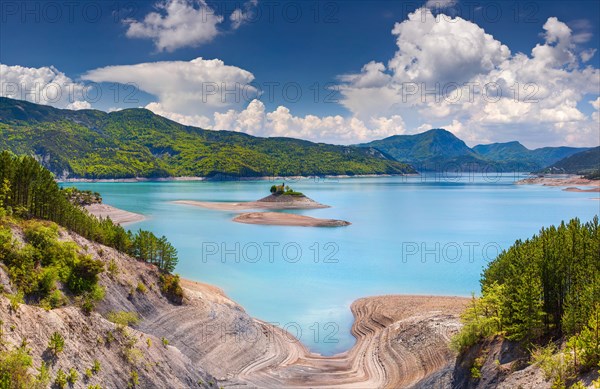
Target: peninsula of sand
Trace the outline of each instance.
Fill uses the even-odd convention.
[[[518,185],[525,185],[530,184],[546,186],[583,186],[600,187],[600,180],[593,180],[585,178],[579,175],[546,175],[544,176],[540,176],[532,177],[520,180],[515,183]]]
[[[120,209],[107,204],[101,203],[95,203],[93,204],[86,205],[82,207],[87,210],[91,215],[95,216],[100,219],[110,218],[113,223],[123,225],[138,222],[145,220],[145,216],[140,214]]]
[[[555,187],[566,186],[562,190],[567,192],[600,193],[600,180],[593,180],[585,178],[579,175],[547,175],[545,176],[539,176],[527,178],[516,182],[517,185],[525,185],[530,184]],[[587,187],[582,189],[578,186]]]
[[[329,208],[329,206],[317,202],[302,194],[272,194],[257,201],[245,202],[207,202],[188,200],[181,200],[173,202],[177,204],[196,206],[209,209],[225,211],[268,210],[315,209],[324,208]],[[324,219],[295,214],[279,212],[250,212],[240,214],[233,218],[234,222],[249,224],[314,227],[334,227],[347,226],[352,223],[344,220],[330,219]]]

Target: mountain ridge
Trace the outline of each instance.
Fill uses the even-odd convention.
[[[262,138],[235,131],[215,131],[182,125],[144,109],[129,109],[108,113],[95,110],[63,110],[19,100],[0,98],[0,149],[9,150],[17,154],[33,155],[59,178],[111,179],[132,178],[157,178],[189,176],[210,178],[284,176],[395,174],[415,173],[413,168],[388,157],[373,148],[362,150],[354,147],[332,145],[291,138]]]
[[[433,129],[422,133],[409,135],[398,135],[357,145],[359,147],[373,147],[400,161],[414,165],[419,171],[460,170],[525,171],[536,171],[552,164],[563,158],[589,148],[559,147],[546,147],[530,150],[518,141],[502,142],[476,145],[472,148],[467,146],[464,141],[445,129]]]
[[[576,153],[562,159],[543,170],[543,172],[550,173],[584,174],[588,174],[600,171],[600,146]]]
[[[418,171],[514,171],[533,172],[542,170],[565,158],[590,148],[560,147],[544,147],[531,150],[517,141],[480,144],[471,148],[462,140],[447,130],[438,128],[411,135],[395,135],[382,139],[350,146],[333,145],[286,137],[261,138],[237,131],[214,131],[180,124],[142,108],[131,108],[107,113],[99,110],[70,110],[0,97],[0,149],[6,149],[18,154],[33,155],[60,179],[156,179],[178,177],[197,177],[227,179],[238,177],[297,176],[334,176],[414,174]]]

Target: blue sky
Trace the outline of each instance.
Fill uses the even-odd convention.
[[[531,147],[549,144],[587,145],[599,141],[597,113],[599,53],[600,2],[452,1],[407,2],[385,1],[239,1],[163,0],[159,1],[82,1],[74,7],[71,2],[2,1],[0,19],[0,63],[4,64],[1,93],[7,96],[7,83],[38,80],[72,84],[75,89],[93,81],[100,83],[103,98],[77,106],[104,110],[143,106],[178,121],[215,129],[232,129],[264,136],[282,135],[347,144],[401,133],[415,133],[437,125],[447,127],[469,143],[518,140]],[[534,106],[485,101],[475,108],[471,102],[447,104],[428,101],[393,101],[386,93],[411,83],[427,88],[480,80],[497,82],[501,73],[504,99],[513,85],[535,84],[537,101]],[[237,101],[206,101],[197,96],[208,93],[189,79],[221,85],[246,84],[263,88],[259,101],[252,102],[255,91]],[[432,15],[443,19],[420,33],[429,14],[421,13],[408,22],[424,5]],[[154,64],[182,65],[177,67],[149,66],[141,76],[139,67],[104,68],[115,65]],[[128,100],[124,99],[131,90],[118,84],[134,83],[140,88]],[[539,80],[533,75],[541,65],[549,73]],[[64,108],[73,102],[63,100],[49,103]],[[401,32],[392,33],[394,26],[404,22]],[[531,50],[542,45],[536,59]],[[518,53],[536,61],[523,62]],[[234,11],[245,15],[232,21]],[[181,76],[160,78],[165,73]],[[115,87],[121,91],[115,100]],[[147,17],[154,12],[154,23]],[[52,66],[51,76],[44,70]],[[29,98],[20,90],[20,98]]]

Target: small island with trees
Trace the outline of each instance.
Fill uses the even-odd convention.
[[[316,202],[300,192],[295,191],[283,182],[281,185],[272,185],[270,189],[270,195],[256,201],[244,202],[207,202],[187,200],[174,201],[178,204],[189,205],[205,208],[224,211],[234,211],[255,210],[259,209],[268,210],[309,209],[329,208],[329,206]],[[234,222],[249,224],[255,224],[289,226],[322,227],[332,227],[347,226],[352,223],[344,220],[330,219],[321,219],[303,215],[281,212],[248,212],[242,213],[233,218]]]
[[[209,202],[190,200],[180,200],[173,202],[178,204],[189,205],[216,210],[229,211],[239,211],[257,209],[283,210],[288,209],[308,209],[329,208],[329,206],[316,202],[300,192],[295,191],[283,183],[280,185],[272,185],[270,189],[270,195],[255,201],[239,202]]]
[[[283,182],[281,185],[272,185],[270,189],[270,195],[254,202],[256,204],[262,204],[264,208],[288,209],[299,208],[304,208],[308,209],[313,208],[326,208],[327,206],[319,203],[309,198],[302,193],[294,190]]]

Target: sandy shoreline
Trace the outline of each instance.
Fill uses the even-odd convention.
[[[244,213],[233,218],[234,222],[249,224],[267,225],[290,226],[315,227],[337,227],[350,225],[351,223],[343,220],[329,219],[322,219],[301,215],[277,212],[254,212],[250,213]]]
[[[548,176],[527,178],[516,182],[517,185],[525,185],[530,184],[548,186],[567,186],[571,185],[590,186],[600,186],[600,180],[592,180],[586,179],[581,176],[577,175],[560,175],[552,176]]]
[[[107,204],[92,204],[83,207],[91,214],[101,219],[110,218],[113,222],[113,223],[122,225],[134,223],[142,221],[146,219],[145,216],[140,214],[131,212],[114,207]]]

